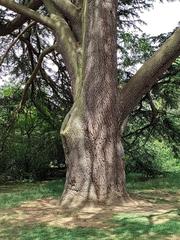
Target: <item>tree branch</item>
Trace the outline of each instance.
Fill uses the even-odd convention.
[[[154,103],[151,95],[149,91],[147,94],[148,95],[146,95],[150,105],[152,111],[151,122],[153,122],[155,118],[156,118],[158,114],[158,110],[155,105]]]
[[[35,22],[30,23],[19,35],[18,35],[6,50],[2,57],[1,59],[0,57],[0,66],[1,66],[4,60],[8,54],[11,49],[16,43],[25,32],[34,25],[37,23]]]
[[[59,52],[62,56],[66,66],[69,74],[71,77],[72,82],[72,86],[74,86],[75,82],[75,81],[80,75],[80,66],[82,58],[81,47],[82,46],[78,43],[73,31],[68,23],[61,13],[59,12],[57,8],[53,3],[52,1],[47,0],[43,0],[44,3],[49,12],[50,16],[54,23],[54,27],[56,30],[56,38],[58,45],[58,50]]]
[[[52,1],[59,9],[64,16],[71,21],[79,21],[80,17],[80,8],[79,8],[70,1],[68,0],[52,0]]]
[[[28,19],[26,16],[18,14],[17,17],[10,22],[9,22],[6,24],[0,24],[0,36],[2,36],[7,35],[11,33],[15,30],[22,26]],[[42,5],[42,1],[40,0],[33,0],[26,6],[31,9],[36,10]]]
[[[54,24],[52,20],[48,17],[40,14],[28,7],[24,5],[18,4],[12,0],[0,0],[0,5],[1,5],[11,10],[29,18],[33,19],[33,20],[42,24],[53,29],[54,28]]]
[[[17,112],[19,113],[22,109],[25,104],[26,103],[28,90],[30,86],[33,82],[40,68],[42,62],[45,56],[54,50],[57,46],[56,44],[46,49],[41,53],[39,57],[38,62],[30,78],[27,82],[24,88],[21,101],[16,111]]]
[[[121,90],[120,97],[120,119],[121,123],[125,119],[138,103],[143,96],[145,94],[150,90],[153,85],[157,82],[159,78],[168,68],[180,54],[180,28],[178,28],[174,33],[161,47],[150,59],[143,64],[143,65],[131,79]]]
[[[82,32],[81,25],[81,8],[75,5],[69,0],[51,0],[65,18],[69,20],[72,29],[74,33],[74,34],[79,42],[81,41],[81,36]]]

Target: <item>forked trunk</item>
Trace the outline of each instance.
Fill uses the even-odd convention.
[[[126,199],[127,195],[125,188],[125,177],[123,157],[123,149],[119,135],[120,127],[118,124],[117,87],[117,78],[116,73],[117,69],[116,56],[116,1],[107,0],[103,1],[95,0],[97,1],[88,1],[89,3],[84,6],[84,12],[86,15],[86,20],[84,24],[85,31],[83,47],[83,56],[82,75],[77,77],[76,86],[76,93],[74,105],[64,121],[61,131],[66,158],[67,170],[65,189],[61,199],[62,206],[69,207],[74,207],[79,206],[88,202],[95,203],[112,203],[115,201],[120,201]]]

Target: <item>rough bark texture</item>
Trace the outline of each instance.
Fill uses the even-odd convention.
[[[21,26],[29,18],[46,26],[52,29],[56,35],[57,49],[62,56],[71,78],[74,103],[72,108],[64,120],[61,131],[62,138],[66,157],[67,169],[67,175],[65,189],[61,199],[61,205],[67,207],[76,207],[88,202],[97,203],[113,203],[116,201],[124,200],[128,198],[125,188],[125,178],[123,158],[123,149],[119,133],[124,130],[129,114],[138,103],[142,96],[147,93],[162,74],[180,54],[180,27],[174,33],[162,46],[140,69],[123,88],[118,96],[116,77],[116,13],[118,0],[79,0],[47,1],[49,0],[35,1],[32,0],[28,6],[22,5],[17,3],[12,0],[0,0],[0,5],[8,8],[20,14],[10,23],[0,25],[0,35],[5,36]],[[44,3],[48,11],[49,15],[45,16],[35,11]]]
[[[119,132],[117,108],[116,55],[116,1],[109,0],[103,1],[96,1],[91,1],[83,7],[87,17],[83,28],[88,28],[84,37],[83,62],[81,80],[77,85],[78,91],[74,104],[70,112],[67,116],[62,127],[61,132],[63,140],[66,158],[67,168],[67,172],[65,188],[61,201],[62,206],[69,207],[75,207],[88,202],[101,203],[111,203],[117,200],[124,200],[127,196],[125,188],[125,178],[123,158],[123,148],[118,134]]]

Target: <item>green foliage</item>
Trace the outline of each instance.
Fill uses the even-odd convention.
[[[177,158],[175,158],[173,151],[171,146],[169,145],[164,141],[160,141],[155,139],[152,139],[149,141],[142,147],[138,145],[138,147],[135,152],[133,149],[132,152],[127,153],[126,157],[127,165],[126,163],[127,171],[128,172],[134,172],[144,174],[144,176],[149,177],[154,177],[161,174],[171,171],[175,171],[179,169],[180,169],[180,164]],[[142,144],[144,143],[139,143]]]
[[[11,127],[10,131],[8,133],[8,124],[11,122],[12,114],[19,100],[17,95],[14,94],[15,90],[11,91],[10,92],[13,93],[13,97],[9,92],[9,88],[8,89],[8,95],[3,95],[2,99],[4,100],[3,105],[5,108],[0,109],[0,125],[2,126],[2,130],[0,133],[1,145],[0,147],[4,150],[0,152],[0,166],[1,164],[0,173],[0,181],[5,180],[41,179],[45,179],[47,176],[50,162],[64,162],[64,158],[58,130],[60,127],[60,120],[58,123],[58,114],[53,121],[48,121],[46,117],[48,117],[38,112],[36,108],[30,104],[20,113],[18,115],[15,123]]]
[[[134,172],[140,172],[147,176],[153,177],[158,174],[169,171],[173,171],[179,168],[179,148],[180,136],[179,113],[179,104],[180,94],[178,84],[180,78],[179,71],[179,60],[178,58],[168,71],[156,85],[154,85],[150,93],[143,98],[140,104],[131,115],[129,118],[129,122],[124,136],[124,140],[126,153],[127,171]]]
[[[3,87],[5,88],[1,89],[0,95],[3,97],[8,97],[12,96],[15,90],[12,86],[6,86],[8,87]]]

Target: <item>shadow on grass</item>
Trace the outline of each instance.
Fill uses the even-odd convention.
[[[49,181],[46,182],[28,183],[13,184],[9,185],[10,184],[4,185],[0,185],[0,209],[5,208],[16,207],[20,205],[24,202],[26,201],[30,201],[43,198],[52,197],[57,198],[62,193],[64,186],[64,179],[59,179],[61,180]]]
[[[135,215],[134,217],[131,215],[128,216],[127,214],[116,215],[113,219],[113,223],[117,226],[113,229],[113,233],[118,237],[117,239],[135,240],[135,239],[139,240],[144,239],[150,239],[157,240],[164,239],[170,237],[174,236],[179,237],[175,239],[179,239],[180,238],[180,224],[178,215],[178,211],[170,211],[166,213],[161,214],[163,215],[156,215],[141,216]],[[170,219],[166,218],[167,216],[171,215],[172,213],[172,217]],[[157,218],[155,218],[161,216],[161,218],[157,220]]]
[[[7,240],[60,240],[94,240],[98,239],[111,240],[140,240],[151,239],[156,240],[173,239],[172,236],[175,235],[176,239],[180,239],[180,223],[179,218],[180,212],[177,210],[168,211],[162,214],[153,215],[150,211],[154,211],[159,209],[159,205],[152,205],[158,209],[147,209],[147,215],[141,212],[137,213],[138,209],[134,208],[136,213],[122,213],[120,210],[113,218],[110,222],[108,220],[108,227],[101,229],[96,225],[94,229],[91,224],[87,227],[77,227],[70,229],[63,227],[59,227],[50,225],[46,225],[39,222],[34,223],[36,218],[32,217],[33,222],[17,221],[14,226],[10,221],[0,221],[0,239]],[[37,200],[38,199],[50,197],[57,199],[62,192],[64,187],[64,180],[57,180],[55,181],[51,181],[36,183],[15,184],[11,186],[0,186],[0,208],[7,208],[21,205],[25,201]],[[142,195],[142,198],[154,200],[153,203],[171,203],[171,205],[177,202],[179,194],[178,191],[179,190],[180,174],[174,174],[162,178],[150,180],[146,182],[142,181],[136,181],[136,179],[130,179],[128,182],[128,187],[130,191]],[[96,221],[107,221],[107,215],[103,215],[101,211]],[[41,214],[37,210],[37,218]],[[72,221],[78,221],[75,217]],[[45,215],[42,208],[43,217]],[[93,222],[95,221],[95,216],[94,217]],[[98,214],[96,213],[96,218]],[[52,214],[51,209],[50,212]]]
[[[13,239],[20,240],[84,240],[89,239],[93,240],[98,239],[107,239],[105,240],[112,239],[109,236],[108,232],[104,232],[103,230],[92,228],[80,228],[69,229],[57,227],[52,227],[44,225],[29,226],[27,225],[25,226],[20,228],[17,227],[13,229],[4,229],[2,232],[0,229],[0,238],[3,237],[2,239],[5,240]],[[14,235],[10,235],[9,232],[14,233]]]
[[[60,196],[63,191],[65,179],[59,179],[61,180],[56,180],[41,182],[31,183],[27,183],[0,185],[0,209],[5,208],[16,207],[20,205],[24,202],[39,199],[50,197],[57,198]],[[168,200],[163,194],[161,197],[161,193],[152,192],[148,192],[148,190],[154,190],[159,189],[163,191],[161,192],[167,193],[173,195],[177,194],[179,188],[180,176],[180,172],[178,173],[169,174],[165,177],[155,179],[151,179],[147,181],[140,181],[138,176],[127,176],[127,185],[128,191],[139,195],[146,199],[152,200],[155,203],[164,203],[173,202],[175,203],[179,201],[176,198]]]
[[[80,227],[76,227],[71,229],[60,227],[55,227],[43,224],[28,224],[16,226],[11,225],[7,225],[7,222],[2,223],[2,227],[0,230],[0,239],[7,240],[11,239],[12,240],[65,240],[94,240],[98,239],[107,240],[143,240],[147,239],[150,240],[179,239],[180,235],[180,223],[178,220],[178,213],[176,210],[172,210],[161,214],[144,215],[140,214],[122,213],[114,216],[108,228],[100,229],[101,228]],[[177,238],[173,238],[174,235]]]
[[[145,200],[154,204],[172,204],[177,207],[180,202],[180,184],[179,186],[180,180],[180,172],[176,172],[174,173],[167,173],[165,177],[161,177],[154,179],[149,179],[148,181],[144,181],[139,179],[140,175],[132,175],[128,176],[127,181],[127,187],[128,191],[132,194],[132,197]]]

